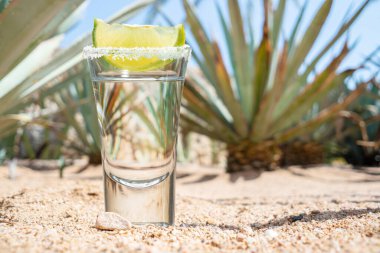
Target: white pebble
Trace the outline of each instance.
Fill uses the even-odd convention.
[[[131,228],[131,224],[128,220],[116,213],[110,212],[102,212],[98,214],[95,226],[97,229],[104,230],[118,230],[127,229]]]

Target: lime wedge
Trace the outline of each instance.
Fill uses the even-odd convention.
[[[183,46],[185,43],[185,34],[184,27],[182,24],[172,27],[148,26],[129,25],[119,24],[108,24],[99,19],[95,19],[92,37],[93,35],[93,43],[94,47],[132,48],[135,47],[170,47]],[[145,71],[155,69],[164,66],[171,61],[166,60],[162,60],[155,57],[149,58],[142,57],[137,59],[127,59],[109,56],[104,56],[107,62],[118,68],[133,71]]]

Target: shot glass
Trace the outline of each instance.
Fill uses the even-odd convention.
[[[126,218],[134,224],[147,224],[170,225],[174,224],[176,148],[181,99],[185,73],[191,50],[188,45],[178,47],[144,48],[95,48],[91,46],[86,47],[83,52],[84,56],[88,60],[101,134],[102,165],[104,173],[104,184],[105,210],[118,213]]]

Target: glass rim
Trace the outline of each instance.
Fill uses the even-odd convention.
[[[116,58],[120,58],[134,60],[141,58],[158,58],[162,60],[170,60],[182,58],[188,58],[191,53],[191,47],[186,44],[185,45],[176,47],[133,47],[127,48],[117,47],[98,47],[96,48],[91,45],[84,47],[82,54],[83,58],[88,59],[93,59],[100,58],[104,56],[110,56]]]

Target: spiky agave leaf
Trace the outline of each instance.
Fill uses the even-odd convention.
[[[58,32],[60,25],[84,0],[72,0],[68,1],[52,0],[35,0],[32,5],[29,1],[22,0],[20,1],[11,1],[5,9],[0,14],[1,25],[0,34],[1,39],[0,54],[1,58],[0,67],[0,79],[1,79],[42,41],[54,35]]]

